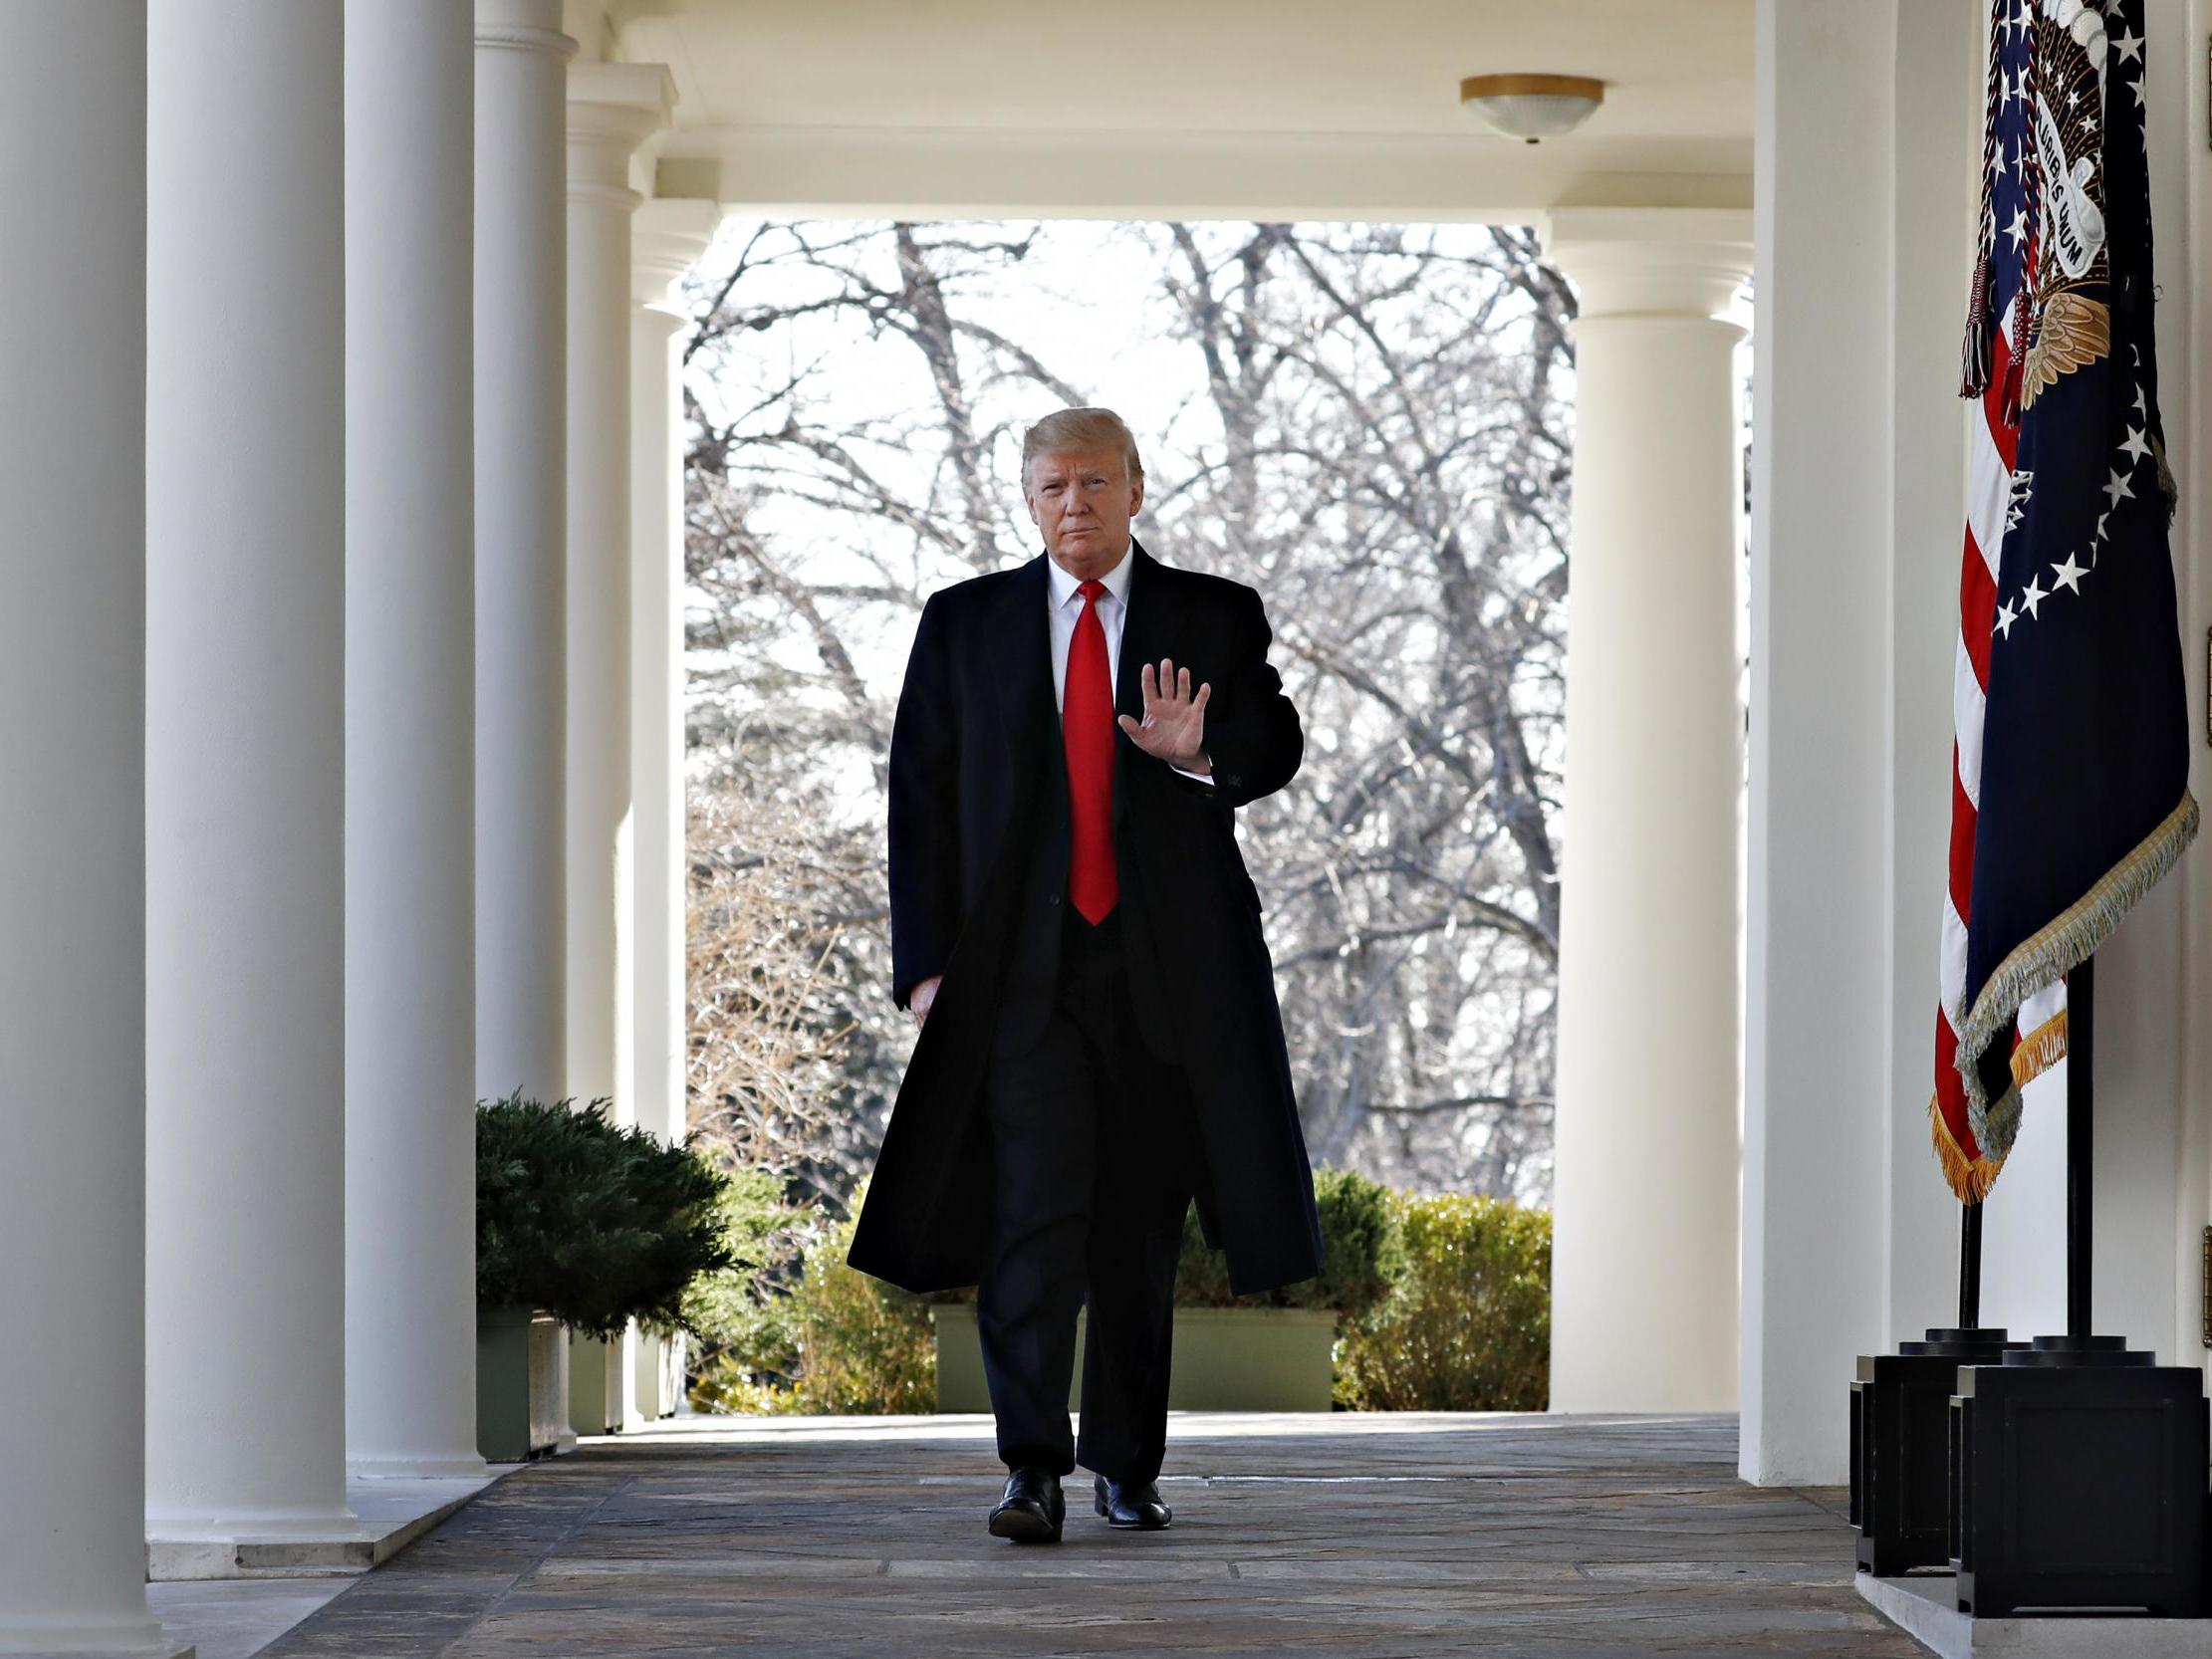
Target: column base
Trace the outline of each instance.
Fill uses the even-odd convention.
[[[348,1514],[323,1517],[147,1518],[147,1577],[150,1582],[364,1573],[382,1563],[445,1520],[506,1472],[487,1470],[472,1475],[437,1478],[406,1477],[353,1478],[348,1482]]]

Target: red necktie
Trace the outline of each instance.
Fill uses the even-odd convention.
[[[1092,925],[1101,923],[1117,902],[1117,884],[1110,826],[1114,725],[1105,632],[1096,610],[1097,598],[1106,591],[1104,584],[1094,579],[1080,585],[1086,603],[1075,627],[1068,655],[1063,695],[1063,731],[1072,815],[1069,894],[1076,907]]]

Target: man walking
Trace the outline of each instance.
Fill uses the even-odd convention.
[[[1155,1484],[1164,1458],[1173,1285],[1185,1214],[1195,1197],[1205,1239],[1224,1252],[1234,1292],[1259,1292],[1319,1274],[1322,1244],[1257,896],[1234,839],[1234,810],[1289,783],[1304,753],[1300,720],[1266,654],[1272,633],[1254,589],[1155,561],[1130,534],[1144,485],[1133,438],[1111,410],[1074,407],[1048,415],[1025,434],[1022,488],[1045,551],[1022,566],[952,585],[924,603],[897,708],[889,756],[888,850],[895,999],[920,1025],[849,1254],[852,1266],[918,1292],[973,1284],[999,1456],[1010,1472],[988,1530],[1016,1541],[1057,1541],[1065,1513],[1060,1481],[1080,1464],[1095,1472],[1095,1510],[1116,1528],[1159,1529],[1171,1520]],[[1067,1417],[1078,1309],[1089,1307],[1079,1441]]]

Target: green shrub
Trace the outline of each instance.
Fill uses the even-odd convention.
[[[929,1300],[859,1272],[845,1262],[854,1223],[850,1217],[825,1233],[807,1256],[805,1270],[793,1294],[799,1333],[799,1373],[788,1411],[828,1414],[927,1413],[935,1410],[935,1366],[933,1334],[926,1311]]]
[[[920,1297],[860,1274],[844,1263],[852,1222],[812,1233],[805,1245],[803,1271],[788,1288],[764,1289],[761,1272],[742,1265],[763,1255],[762,1246],[732,1237],[740,1266],[700,1286],[698,1323],[721,1338],[721,1347],[703,1355],[691,1390],[694,1406],[709,1411],[861,1414],[934,1410],[934,1340],[927,1309],[932,1303],[973,1301],[973,1286]],[[1261,1296],[1231,1296],[1222,1255],[1205,1247],[1193,1211],[1188,1213],[1175,1294],[1178,1306],[1271,1305],[1334,1308],[1354,1320],[1379,1303],[1404,1268],[1384,1187],[1353,1171],[1326,1170],[1316,1175],[1316,1196],[1325,1242],[1324,1273],[1312,1280]],[[774,1182],[731,1199],[731,1211],[753,1217],[732,1230],[762,1240],[775,1223],[759,1219]]]
[[[1324,1244],[1323,1270],[1320,1276],[1266,1293],[1241,1297],[1231,1294],[1225,1257],[1205,1245],[1194,1207],[1187,1213],[1173,1301],[1180,1306],[1264,1305],[1335,1309],[1348,1320],[1358,1320],[1377,1304],[1404,1271],[1403,1255],[1389,1210],[1390,1190],[1356,1171],[1327,1168],[1315,1171],[1315,1196]]]
[[[1338,1309],[1337,1404],[1351,1409],[1543,1409],[1548,1391],[1550,1216],[1505,1203],[1461,1196],[1423,1198],[1392,1191],[1353,1171],[1325,1169],[1315,1175],[1326,1257],[1320,1277],[1258,1297],[1232,1297],[1222,1256],[1204,1246],[1192,1212],[1187,1223],[1174,1300],[1183,1306],[1279,1305]],[[848,1414],[932,1411],[936,1402],[931,1303],[972,1300],[973,1288],[919,1297],[856,1272],[845,1263],[853,1222],[824,1223],[818,1212],[786,1204],[779,1178],[741,1171],[722,1210],[734,1266],[700,1283],[686,1304],[705,1339],[691,1392],[694,1406],[709,1411]]]
[[[920,1297],[860,1273],[846,1264],[854,1220],[825,1224],[817,1211],[784,1205],[780,1179],[752,1170],[734,1178],[740,1190],[729,1206],[734,1268],[701,1285],[697,1304],[710,1344],[696,1361],[690,1395],[696,1409],[758,1413],[853,1415],[927,1412],[935,1408],[934,1344],[927,1304],[957,1296]],[[854,1200],[854,1217],[864,1194],[864,1184]]]
[[[1548,1401],[1551,1214],[1492,1199],[1455,1195],[1432,1197],[1392,1194],[1390,1206],[1404,1252],[1404,1273],[1389,1297],[1345,1334],[1337,1355],[1337,1403],[1348,1408],[1371,1410],[1544,1410]]]
[[[797,1276],[810,1229],[818,1229],[813,1209],[787,1201],[785,1178],[760,1168],[731,1170],[716,1213],[731,1265],[696,1279],[685,1295],[683,1309],[695,1339],[689,1361],[694,1371],[717,1378],[712,1404],[694,1390],[694,1403],[705,1409],[757,1409],[726,1403],[731,1391],[747,1384],[771,1389],[789,1385],[798,1372],[799,1326],[789,1286]]]
[[[518,1094],[479,1104],[477,1115],[477,1287],[480,1303],[543,1310],[582,1332],[613,1339],[631,1318],[662,1328],[691,1328],[680,1305],[685,1289],[695,1277],[729,1265],[717,1209],[727,1181],[711,1164],[682,1147],[665,1144],[644,1131],[608,1122],[606,1101],[541,1103]]]

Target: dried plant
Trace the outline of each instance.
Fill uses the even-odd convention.
[[[841,1206],[861,1174],[880,1127],[866,1122],[866,1094],[855,1092],[853,1067],[871,1054],[887,1021],[866,1016],[858,1005],[877,992],[873,934],[881,929],[880,864],[860,837],[828,827],[801,794],[764,788],[693,793],[690,815],[687,940],[689,1124],[730,1166],[775,1171]]]

